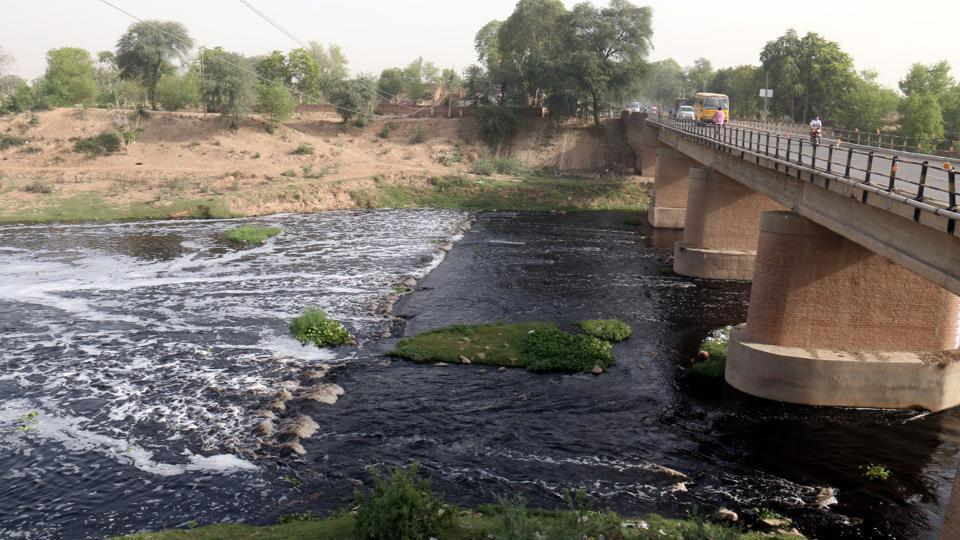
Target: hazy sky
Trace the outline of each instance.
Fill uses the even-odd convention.
[[[858,69],[871,68],[879,71],[881,82],[894,86],[913,62],[951,61],[955,75],[960,73],[960,47],[955,23],[960,17],[960,0],[916,0],[896,2],[889,0],[808,0],[787,3],[774,0],[681,1],[653,0],[646,3],[654,8],[654,60],[673,57],[685,66],[702,55],[718,67],[757,62],[762,45],[792,27],[802,33],[816,31],[837,42],[854,57]],[[250,0],[300,39],[340,44],[348,57],[353,72],[378,72],[386,67],[404,65],[420,55],[443,67],[462,68],[475,61],[473,38],[478,29],[489,20],[510,15],[516,0],[360,0],[338,1],[304,0]],[[0,47],[17,59],[12,72],[30,80],[43,74],[47,49],[76,45],[94,51],[114,48],[116,41],[132,20],[97,0],[0,0],[7,6],[0,21]],[[249,55],[297,47],[294,42],[247,9],[239,0],[109,0],[139,17],[176,20],[184,23],[198,44],[223,47]]]

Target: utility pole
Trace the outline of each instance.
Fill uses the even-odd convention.
[[[763,121],[765,122],[767,121],[768,109],[769,85],[769,71],[765,71],[764,99],[764,104]]]

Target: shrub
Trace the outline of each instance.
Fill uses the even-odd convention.
[[[312,145],[308,143],[302,143],[296,147],[290,154],[297,155],[314,155],[314,149]]]
[[[520,119],[516,110],[510,107],[495,105],[479,106],[476,116],[482,139],[491,146],[497,146],[510,140],[519,131]]]
[[[385,139],[389,138],[390,133],[392,128],[390,124],[386,124],[386,126],[385,124],[379,133],[378,132],[378,137]]]
[[[200,103],[201,98],[198,77],[192,74],[165,74],[158,80],[156,88],[156,99],[163,109],[167,111],[181,110],[189,106],[195,106]]]
[[[357,492],[357,501],[359,508],[356,520],[356,536],[362,540],[425,540],[432,536],[437,536],[444,527],[450,527],[453,522],[453,515],[445,505],[433,496],[428,480],[417,480],[418,465],[413,465],[405,469],[396,469],[383,476],[376,472],[371,493],[367,495]]]
[[[500,158],[494,161],[496,171],[497,173],[507,175],[516,176],[522,173],[524,168],[521,162],[514,158]]]
[[[527,540],[536,537],[537,530],[536,523],[532,520],[529,512],[522,498],[515,499],[499,498],[496,512],[500,514],[502,522],[495,537],[499,540]]]
[[[265,243],[267,239],[277,235],[282,231],[279,227],[260,227],[252,225],[244,225],[228,230],[225,235],[227,239],[235,243],[257,245]]]
[[[16,146],[21,146],[27,144],[28,140],[24,138],[14,137],[3,133],[0,137],[0,150],[4,150]]]
[[[122,142],[121,137],[116,133],[103,133],[91,137],[79,138],[74,141],[74,152],[83,153],[91,157],[116,153],[121,150]]]
[[[318,515],[311,511],[306,511],[299,513],[293,513],[280,515],[277,519],[277,524],[280,525],[297,522],[317,522],[321,520]]]
[[[23,189],[25,192],[39,194],[49,194],[53,193],[54,189],[52,185],[46,182],[39,180],[34,180],[34,181],[26,185]]]
[[[421,126],[416,126],[413,131],[410,141],[410,143],[415,145],[420,144],[426,141],[426,136],[425,132]]]
[[[871,464],[863,468],[864,470],[863,476],[870,481],[887,481],[891,475],[891,471],[886,466],[877,464]]]
[[[629,325],[618,320],[612,319],[607,320],[587,320],[581,321],[577,324],[582,330],[588,334],[608,341],[615,342],[623,341],[631,336],[632,330]]]
[[[351,337],[348,331],[339,321],[329,318],[323,310],[316,308],[310,308],[291,322],[289,326],[290,333],[304,346],[311,343],[321,348],[341,345],[349,342]]]
[[[40,122],[39,117],[36,113],[31,113],[28,123],[29,127],[34,127],[38,126]]]
[[[470,169],[471,173],[483,176],[488,176],[494,174],[496,171],[496,167],[495,163],[491,158],[481,157],[472,163]]]
[[[297,104],[291,95],[289,90],[281,84],[270,82],[268,83],[261,83],[258,88],[257,106],[257,110],[271,120],[272,123],[277,123],[284,122],[290,119],[296,109]]]
[[[572,372],[589,372],[597,366],[605,369],[614,363],[610,343],[591,336],[569,334],[555,327],[551,327],[529,333],[520,345],[520,351],[527,359],[527,370],[535,372],[555,371]]]
[[[710,356],[707,360],[696,363],[690,369],[691,374],[699,377],[716,379],[723,378],[725,371],[725,363],[729,344],[730,334],[732,330],[732,326],[727,326],[710,334],[701,345],[700,351],[708,354]]]

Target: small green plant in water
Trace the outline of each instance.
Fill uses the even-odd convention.
[[[871,464],[860,468],[864,469],[863,477],[871,481],[887,481],[891,475],[891,471],[886,466],[879,464]]]
[[[578,322],[578,326],[587,334],[612,342],[618,342],[628,339],[632,333],[632,328],[624,322],[614,319],[607,319],[605,320],[586,320]]]
[[[382,476],[376,469],[372,490],[368,495],[358,491],[356,496],[359,509],[357,514],[355,531],[357,539],[366,540],[424,540],[451,528],[454,522],[454,513],[432,493],[429,481],[416,478],[419,467],[415,464],[407,468],[394,470]]]
[[[291,322],[289,328],[291,335],[303,345],[313,344],[320,348],[337,346],[348,343],[351,339],[350,333],[339,321],[329,318],[323,310],[316,308],[310,308]]]
[[[704,361],[699,362],[693,365],[690,369],[690,373],[695,376],[705,378],[716,379],[724,377],[726,360],[732,326],[727,326],[710,334],[701,345],[700,351],[707,354],[708,358]]]
[[[239,244],[252,245],[260,245],[266,242],[270,238],[280,234],[282,228],[276,227],[261,227],[253,225],[244,225],[228,230],[224,236],[230,241]]]
[[[295,476],[291,475],[284,475],[281,479],[288,483],[294,488],[299,488],[304,483],[301,479]]]
[[[17,418],[18,426],[18,431],[25,432],[35,431],[38,427],[39,423],[39,411],[33,410],[22,415]]]

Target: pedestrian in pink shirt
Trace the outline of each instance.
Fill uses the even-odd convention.
[[[722,129],[726,122],[726,116],[722,106],[716,111],[713,119],[717,136],[719,137]]]

